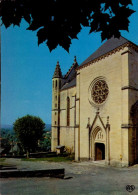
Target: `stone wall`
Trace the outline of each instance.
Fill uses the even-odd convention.
[[[122,160],[125,165],[128,165],[129,160],[128,157],[128,130],[121,128],[122,124],[128,124],[129,120],[128,99],[128,91],[122,90],[122,86],[123,87],[129,84],[128,71],[128,54],[121,55],[125,52],[129,49],[127,47],[101,60],[91,64],[88,66],[78,70],[79,84],[77,83],[77,94],[80,98],[80,134],[80,158],[89,158],[89,135],[87,125],[89,117],[91,126],[96,114],[97,108],[99,108],[99,114],[105,126],[107,117],[109,115],[110,131],[110,164],[122,164]],[[89,102],[89,87],[91,83],[95,78],[100,79],[100,77],[105,80],[109,88],[109,93],[107,98],[105,102],[101,105],[97,105]]]
[[[59,144],[64,146],[71,152],[75,152],[75,160],[80,160],[87,159],[95,160],[95,151],[96,143],[103,143],[105,146],[105,160],[107,164],[118,166],[128,166],[134,163],[136,159],[136,149],[138,140],[137,139],[136,128],[133,127],[133,122],[130,114],[132,106],[138,99],[138,56],[134,49],[127,46],[123,48],[121,48],[102,59],[93,61],[86,66],[77,70],[76,87],[72,87],[64,90],[53,90],[52,110],[52,132],[53,142],[52,147],[56,147],[58,143],[58,135],[59,137]],[[106,86],[106,92],[104,97],[105,99],[100,103],[94,98],[94,94],[95,84],[99,81]],[[67,119],[67,98],[70,98],[70,120],[68,126]],[[98,138],[98,129],[100,129],[101,134],[103,137]],[[57,108],[54,107],[57,103]],[[56,95],[58,99],[55,99]]]
[[[68,89],[60,91],[60,145],[64,145],[69,152],[74,152],[75,134],[75,130],[74,132],[75,126],[75,121],[76,115],[75,117],[76,110],[75,103],[76,87],[73,87]],[[67,126],[67,97],[69,97],[70,101],[70,117],[69,126]]]

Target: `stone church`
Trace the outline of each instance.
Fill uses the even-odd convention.
[[[130,41],[122,37],[118,39],[113,37],[108,40],[90,56],[81,64],[79,66],[75,56],[74,62],[67,73],[63,76],[58,61],[52,80],[52,151],[56,151],[57,146],[65,146],[66,149],[75,154],[75,160],[103,161],[101,162],[115,166],[129,166],[138,163],[138,52],[138,46]]]

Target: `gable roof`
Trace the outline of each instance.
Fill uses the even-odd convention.
[[[60,89],[62,90],[70,88],[76,86],[76,78],[74,78],[74,79],[69,82],[70,83],[65,83],[63,87]]]
[[[87,63],[88,63],[96,59],[101,56],[102,56],[107,53],[110,52],[115,49],[127,43],[133,43],[121,36],[120,37],[120,38],[115,38],[113,37],[108,40],[100,47],[91,55],[83,62],[80,64],[80,67]]]
[[[72,77],[72,76],[76,71],[77,66],[78,68],[78,62],[77,64],[76,56],[74,56],[74,62],[66,74],[65,74],[64,78]]]
[[[69,70],[66,74],[66,75],[62,77],[62,85],[61,90],[67,89],[71,87],[76,86],[76,76],[77,70],[82,68],[90,64],[90,62],[101,59],[101,58],[105,57],[106,53],[108,55],[110,51],[112,53],[113,49],[115,52],[116,48],[118,51],[118,48],[122,48],[123,45],[125,47],[127,44],[127,47],[129,42],[129,46],[135,46],[133,47],[137,49],[135,50],[138,50],[138,46],[125,38],[121,36],[119,37],[121,38],[115,38],[113,37],[109,39],[101,46],[91,55],[84,61],[78,67],[78,64],[75,56],[74,62],[70,69]]]
[[[71,66],[69,70],[63,78],[62,81],[63,84],[62,85],[61,90],[66,89],[67,89],[76,85],[76,69],[78,68],[78,64],[76,60],[76,56],[75,56],[73,65]]]

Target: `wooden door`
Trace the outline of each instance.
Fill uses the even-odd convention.
[[[105,158],[105,145],[102,143],[95,143],[95,160],[104,160]]]

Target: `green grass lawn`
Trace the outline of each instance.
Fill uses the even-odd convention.
[[[55,162],[65,162],[74,160],[74,157],[70,156],[66,156],[68,157],[54,157],[40,158],[30,158],[28,159],[24,158],[21,160],[26,161],[42,161]]]
[[[5,158],[0,158],[0,162],[6,161],[5,160]]]
[[[0,165],[5,165],[5,161],[4,163],[5,159],[6,158],[0,158]]]
[[[0,158],[0,166],[3,165],[1,166],[12,165],[8,163],[5,163],[6,158],[5,160],[5,158]]]

